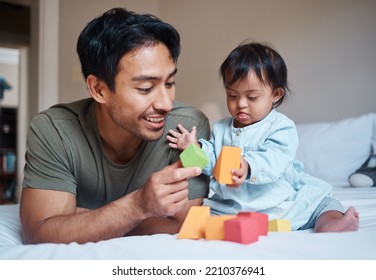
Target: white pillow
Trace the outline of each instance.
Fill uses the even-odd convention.
[[[359,117],[349,118],[336,122],[303,124],[297,125],[300,144],[298,149],[297,158],[305,165],[305,169],[307,173],[325,180],[335,186],[340,186],[349,185],[348,181],[348,177],[360,167],[364,163],[371,153],[372,141],[372,137],[376,138],[373,129],[376,122],[376,113],[370,113]]]

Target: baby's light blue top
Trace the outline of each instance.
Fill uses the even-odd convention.
[[[212,213],[217,215],[234,214],[240,211],[258,211],[268,214],[270,219],[289,219],[293,230],[303,226],[309,219],[323,198],[331,195],[332,188],[329,183],[305,173],[303,164],[295,159],[299,142],[296,127],[293,121],[283,114],[273,109],[263,120],[243,128],[234,128],[233,123],[233,118],[222,119],[214,124],[210,141],[199,140],[209,159],[209,164],[202,170],[206,174],[212,176],[212,170],[223,146],[239,146],[242,150],[242,155],[249,165],[250,169],[246,182],[239,188],[232,188],[219,184],[214,177],[211,178],[210,187],[213,195],[204,201],[204,205],[210,206]]]

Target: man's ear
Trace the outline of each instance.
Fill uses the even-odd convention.
[[[105,101],[105,86],[104,82],[99,79],[95,76],[93,75],[89,75],[86,80],[87,87],[91,96],[99,103],[104,103]]]
[[[274,90],[273,95],[273,103],[279,102],[277,101],[279,100],[284,96],[285,92],[283,88],[278,88]]]

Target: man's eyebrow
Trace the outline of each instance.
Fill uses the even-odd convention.
[[[133,77],[132,80],[135,81],[139,81],[156,80],[161,80],[161,77],[156,76],[144,75],[139,75],[141,76]],[[168,79],[175,75],[177,72],[177,68],[176,68],[168,75]]]
[[[176,75],[177,71],[177,68],[176,68],[170,73],[171,74],[167,77],[170,78],[175,75]]]

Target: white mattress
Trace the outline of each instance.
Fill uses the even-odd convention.
[[[19,219],[19,205],[0,206],[0,260],[26,260],[35,259],[44,260],[48,259],[71,260],[81,259],[86,260],[115,260],[119,259],[138,260],[152,259],[157,260],[194,260],[198,259],[207,260],[253,259],[262,260],[323,260],[328,259],[343,260],[347,259],[376,260],[376,188],[365,188],[335,187],[333,196],[337,198],[346,206],[355,206],[360,214],[360,229],[356,232],[334,233],[321,233],[317,234],[310,231],[298,231],[287,233],[269,233],[268,236],[260,237],[259,241],[246,245],[224,241],[192,240],[178,240],[176,235],[159,234],[148,236],[123,237],[96,243],[89,243],[81,245],[75,243],[67,244],[54,244],[22,245],[21,230]]]

